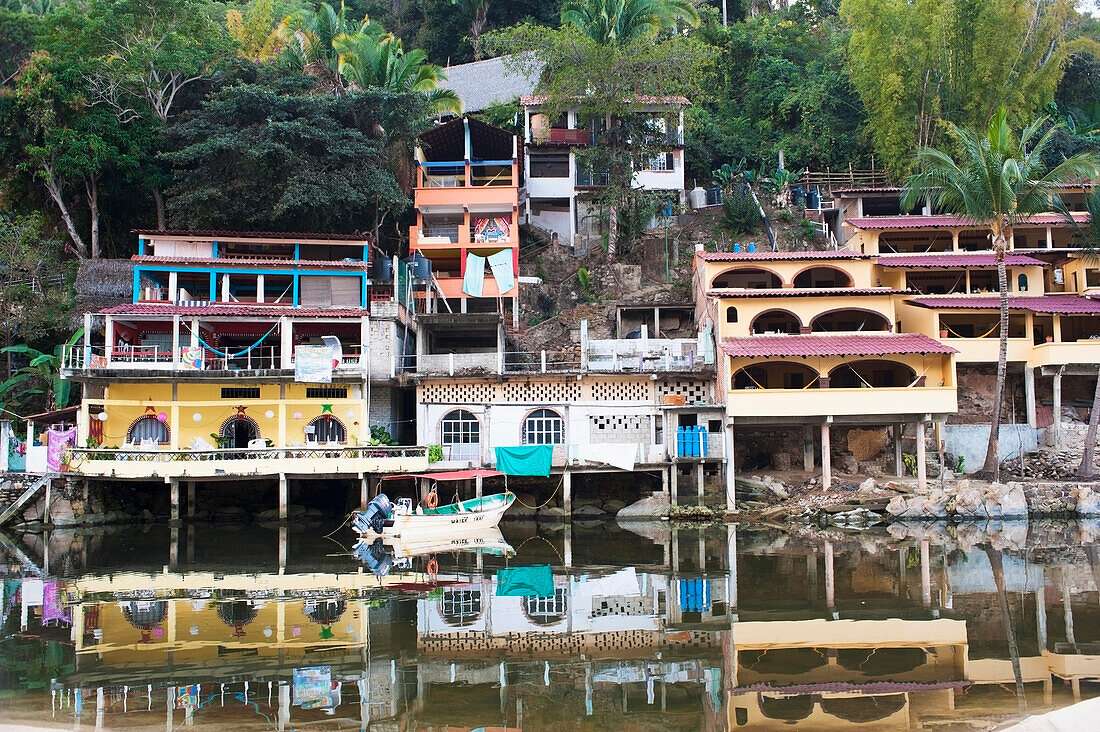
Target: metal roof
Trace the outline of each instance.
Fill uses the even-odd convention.
[[[1047,314],[1100,314],[1100,300],[1071,294],[1055,294],[1039,296],[1022,296],[1008,295],[1008,305],[1010,309],[1023,310]],[[927,308],[944,309],[974,309],[995,310],[1000,308],[1000,300],[998,295],[945,295],[943,296],[926,296],[909,299],[905,302]]]
[[[755,252],[700,252],[696,255],[705,261],[761,261],[784,260],[826,260],[837,259],[844,260],[867,259],[874,258],[875,255],[867,255],[848,250],[824,250],[820,251],[806,251],[802,252],[788,251],[775,252],[771,251]]]
[[[930,353],[945,354],[958,353],[955,349],[923,334],[804,334],[800,335],[766,335],[723,339],[720,347],[727,355],[735,357],[815,356],[874,356],[890,354]]]
[[[863,230],[909,229],[978,227],[982,228],[986,225],[963,216],[949,215],[902,215],[898,216],[884,216],[856,217],[845,219],[846,223]],[[1032,215],[1018,222],[1016,226],[1068,224],[1061,214],[1050,213]],[[1073,218],[1079,223],[1087,223],[1089,218],[1087,213],[1073,213]]]
[[[901,268],[990,267],[996,267],[996,256],[992,253],[929,253],[925,254],[880,256],[877,262],[882,267]],[[1021,254],[1005,253],[1005,262],[1006,266],[1048,266],[1046,262]]]
[[[306,317],[359,317],[371,314],[369,309],[348,307],[320,308],[308,308],[278,305],[213,304],[190,306],[154,303],[134,303],[121,305],[101,310],[100,314],[144,316],[161,315],[243,317],[265,316],[276,318],[284,316],[297,318]]]

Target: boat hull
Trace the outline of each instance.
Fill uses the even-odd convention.
[[[393,525],[384,527],[380,533],[368,527],[359,533],[362,538],[368,540],[376,538],[400,538],[405,540],[422,538],[439,541],[449,538],[482,533],[497,526],[501,518],[514,501],[516,495],[508,493],[495,495],[440,507],[423,513],[398,514],[392,515]]]

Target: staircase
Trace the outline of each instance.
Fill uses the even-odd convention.
[[[2,526],[18,513],[22,508],[56,477],[59,475],[55,473],[47,473],[36,480],[19,495],[15,496],[15,491],[7,491],[7,495],[0,495],[0,504],[12,502],[0,512],[0,526]]]

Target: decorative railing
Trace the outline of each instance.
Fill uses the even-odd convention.
[[[286,447],[241,448],[200,450],[77,448],[70,448],[70,467],[77,470],[84,461],[128,461],[161,463],[210,461],[316,459],[340,460],[353,459],[414,458],[427,457],[427,446],[348,446],[317,444],[308,444]]]
[[[274,346],[253,348],[247,352],[230,356],[219,356],[204,350],[198,363],[189,357],[195,352],[188,348],[181,348],[176,351],[155,346],[129,346],[108,348],[75,345],[65,347],[62,356],[62,369],[78,371],[110,369],[189,370],[264,370],[283,369],[282,349]],[[345,345],[335,366],[337,370],[353,370],[361,368],[365,362],[363,345]],[[293,355],[286,369],[294,369]]]

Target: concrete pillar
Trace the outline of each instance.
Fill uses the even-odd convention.
[[[173,714],[176,698],[176,687],[170,685],[166,690],[166,731],[170,732],[174,729]]]
[[[278,560],[279,574],[283,574],[286,568],[288,553],[288,527],[285,523],[279,526],[278,553]]]
[[[827,541],[825,545],[824,555],[825,561],[826,604],[829,611],[833,611],[835,604],[835,583],[834,560],[834,553],[832,543]]]
[[[369,487],[370,479],[368,474],[360,474],[360,510],[365,510],[369,500]]]
[[[171,522],[180,522],[180,500],[181,502],[179,480],[175,478],[167,478],[166,481],[169,485],[170,491],[171,513]]]
[[[704,493],[705,495],[705,474],[703,462],[696,463],[697,491],[698,505],[703,506],[705,502]]]
[[[1062,434],[1061,424],[1062,416],[1062,392],[1061,390],[1063,366],[1053,375],[1053,424],[1055,448],[1061,448]]]
[[[563,537],[563,559],[566,568],[572,568],[572,546],[571,525],[571,521],[566,521],[564,524]]]
[[[738,605],[737,568],[737,524],[727,524],[727,550],[728,584],[727,588],[728,606],[731,613],[736,611]]]
[[[830,432],[830,426],[829,422],[824,422],[821,426],[821,449],[822,471],[822,486],[825,491],[831,489],[831,455]]]
[[[192,525],[187,527],[186,532],[186,562],[190,565],[194,564],[195,531],[195,526]]]
[[[279,708],[277,722],[277,726],[278,732],[285,732],[291,718],[291,688],[289,684],[281,681],[278,688]]]
[[[170,571],[176,571],[178,567],[179,541],[179,526],[173,526],[170,530],[169,565]]]
[[[920,544],[921,587],[922,604],[926,608],[931,607],[930,557],[930,552],[929,539],[921,539]]]
[[[669,489],[670,491],[669,482],[670,484],[669,472],[668,470],[662,469],[661,471],[662,489],[662,493],[667,496],[669,495]]]
[[[571,485],[572,481],[572,475],[569,470],[564,470],[562,478],[562,490],[563,510],[566,516],[571,516],[572,489]]]
[[[674,506],[678,505],[678,464],[674,461],[670,467],[670,505]]]
[[[1072,593],[1067,581],[1063,578],[1063,583],[1062,587],[1063,595],[1063,604],[1066,640],[1070,645],[1076,648],[1076,643],[1072,605],[1071,597]]]
[[[475,494],[476,498],[481,499],[483,496],[483,477],[479,474],[475,479]],[[563,485],[564,483],[564,474],[563,476]]]
[[[925,435],[925,422],[923,420],[916,422],[916,456],[917,468],[918,488],[923,491],[927,488],[927,473],[926,458]]]
[[[736,499],[735,443],[734,434],[734,424],[727,424],[725,432],[725,479],[726,509],[730,512],[737,512]]]
[[[904,463],[902,455],[902,446],[903,424],[894,424],[893,429],[894,465],[895,469],[895,475],[899,477],[904,476]]]
[[[1036,394],[1034,369],[1025,364],[1024,373],[1025,400],[1028,423],[1033,429],[1037,426],[1036,407]]]
[[[1037,642],[1040,653],[1046,650],[1048,641],[1045,596],[1045,584],[1036,590],[1036,614]]]
[[[188,481],[187,486],[187,499],[186,514],[187,518],[192,519],[195,517],[196,511],[196,485],[195,481]]]
[[[814,468],[814,446],[813,431],[811,425],[803,425],[803,445],[804,449],[803,460],[804,470],[808,472],[812,472]]]
[[[279,519],[284,522],[288,517],[289,493],[289,482],[285,473],[279,473],[278,478]]]

